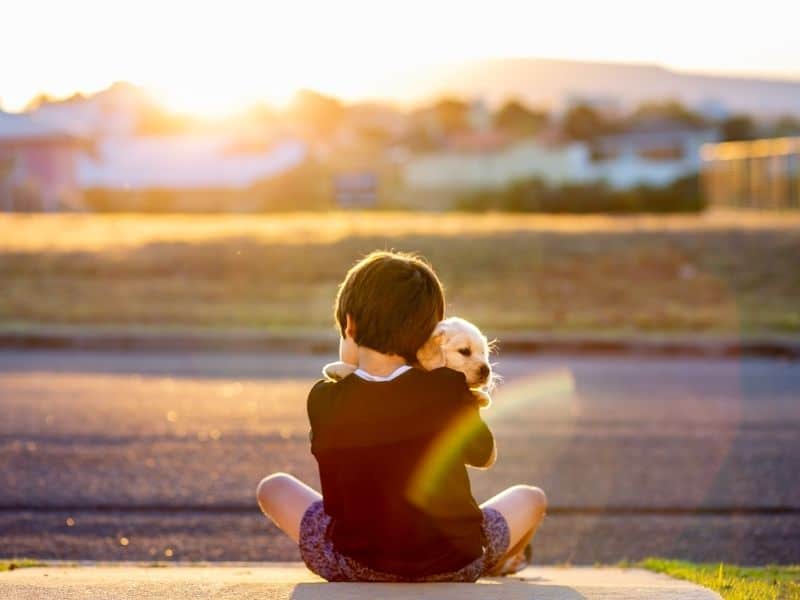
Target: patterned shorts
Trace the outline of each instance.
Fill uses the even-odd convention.
[[[500,512],[492,508],[483,508],[483,523],[482,528],[487,545],[482,556],[457,571],[432,575],[411,579],[396,575],[377,571],[358,562],[336,551],[330,538],[326,535],[331,519],[324,511],[323,501],[315,501],[306,511],[301,520],[299,539],[299,546],[302,559],[311,571],[329,581],[404,582],[408,581],[423,582],[473,582],[490,571],[507,550],[510,543],[510,533],[508,524]]]

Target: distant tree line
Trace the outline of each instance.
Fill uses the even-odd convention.
[[[800,135],[800,119],[790,116],[783,116],[773,123],[760,124],[753,116],[745,114],[736,114],[720,119],[712,119],[690,109],[678,101],[669,100],[661,102],[647,102],[642,104],[630,114],[624,117],[610,117],[592,106],[584,103],[572,106],[565,115],[562,122],[562,130],[567,137],[574,140],[588,141],[601,136],[616,133],[620,133],[652,120],[662,120],[681,125],[689,129],[710,128],[718,128],[722,141],[750,140],[762,137],[780,137]]]
[[[677,180],[668,186],[660,187],[644,185],[622,190],[613,188],[604,183],[550,185],[540,179],[532,179],[516,182],[500,190],[489,190],[466,193],[456,200],[455,209],[476,212],[497,211],[512,212],[573,213],[653,213],[698,212],[705,209],[706,205],[698,175],[692,175]]]
[[[787,115],[769,123],[747,114],[736,114],[717,119],[708,117],[676,100],[646,101],[627,114],[612,114],[586,102],[577,102],[558,118],[542,107],[531,107],[518,98],[511,98],[489,113],[492,128],[511,137],[528,137],[537,135],[550,126],[568,140],[590,141],[600,136],[623,132],[649,121],[662,120],[689,128],[717,128],[723,140],[746,140],[762,137],[778,137],[800,135],[800,118]],[[234,121],[244,121],[259,127],[299,132],[315,139],[326,139],[342,127],[354,127],[350,115],[359,106],[346,104],[336,98],[311,90],[300,90],[285,110],[279,110],[262,103],[229,118]],[[392,140],[392,135],[378,126],[360,126],[357,135],[377,143],[396,141],[404,143],[412,150],[423,150],[437,147],[446,136],[471,129],[470,114],[472,104],[460,98],[446,97],[427,105],[419,107],[403,115],[409,123],[403,140]],[[153,102],[143,103],[139,115],[139,132],[143,134],[172,134],[209,126],[196,117],[171,113]],[[41,97],[32,102],[31,107],[48,102],[49,98]]]
[[[361,107],[312,90],[299,90],[286,109],[279,110],[265,103],[260,103],[224,119],[208,121],[199,117],[169,111],[142,90],[130,84],[118,83],[114,87],[127,87],[127,93],[136,100],[137,132],[142,135],[171,134],[244,124],[253,126],[255,130],[269,129],[303,134],[322,141],[344,127],[357,128],[356,135],[377,145],[391,141],[404,143],[413,150],[435,147],[448,135],[468,130],[474,125],[470,121],[471,102],[455,97],[447,97],[404,113],[386,106],[387,111],[393,111],[409,122],[404,139],[392,139],[392,133],[381,129],[380,125],[354,125],[351,115]],[[661,120],[691,128],[717,128],[723,140],[747,140],[762,137],[800,136],[800,117],[788,115],[769,121],[746,114],[735,114],[722,118],[711,118],[673,99],[645,102],[626,114],[619,114],[601,109],[589,102],[578,102],[557,118],[543,107],[531,107],[519,98],[511,98],[489,113],[491,127],[512,137],[533,137],[550,126],[567,140],[590,141],[600,136],[623,132],[649,121]],[[80,93],[63,100],[56,100],[42,93],[27,104],[26,111],[53,103],[67,103],[86,99]]]

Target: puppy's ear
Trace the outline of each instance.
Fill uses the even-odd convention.
[[[432,335],[417,352],[417,360],[424,369],[429,371],[441,367],[445,366],[444,354],[441,347],[444,340],[445,334],[444,328],[438,324]]]

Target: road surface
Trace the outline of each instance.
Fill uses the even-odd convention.
[[[317,486],[316,467],[309,451],[304,397],[327,356],[266,354],[184,354],[0,351],[0,555],[71,559],[298,560],[297,549],[257,512],[253,492],[259,479],[272,471],[288,471]],[[789,361],[550,357],[500,356],[498,369],[506,378],[485,415],[496,434],[500,460],[490,471],[471,471],[474,494],[481,501],[514,482],[534,483],[546,489],[552,507],[534,547],[537,563],[613,562],[653,555],[743,563],[800,562],[800,364]]]

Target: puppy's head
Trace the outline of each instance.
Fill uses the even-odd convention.
[[[494,377],[489,359],[490,345],[486,338],[476,326],[466,320],[456,317],[450,317],[440,322],[436,327],[431,337],[419,351],[417,357],[422,367],[428,370],[444,366],[463,373],[470,387],[485,386],[491,388]]]

